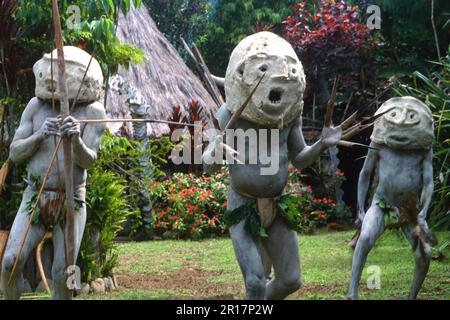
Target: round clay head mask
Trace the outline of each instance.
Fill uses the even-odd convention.
[[[91,57],[88,53],[76,47],[70,46],[64,46],[65,69],[67,82],[69,100],[74,100],[77,95],[79,89],[82,82],[83,83],[76,102],[93,102],[99,100],[102,94],[103,76],[101,68],[97,60],[93,57],[84,81],[83,78]],[[53,81],[52,76],[51,63],[52,59],[51,54],[46,54],[33,65],[33,70],[36,80],[36,84],[35,93],[36,97],[46,100],[52,100],[52,91],[54,91],[55,99],[60,100],[57,79],[58,75],[57,54],[56,48],[53,52]]]
[[[302,65],[290,44],[282,38],[270,32],[260,32],[247,37],[240,42],[232,52],[226,73],[225,80],[226,106],[232,113],[236,112],[248,97],[264,73],[264,78],[255,92],[251,100],[240,117],[255,123],[271,127],[281,127],[285,126],[301,115],[303,106],[303,94],[305,87],[305,77]]]
[[[434,138],[434,130],[432,114],[428,106],[416,98],[407,96],[407,97],[392,98],[382,104],[375,114],[386,113],[376,120],[371,138],[375,143],[384,144],[393,149],[402,149],[406,150],[423,149],[428,149],[432,146],[432,142]]]

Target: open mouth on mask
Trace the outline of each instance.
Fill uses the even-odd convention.
[[[283,91],[284,90],[278,89],[272,89],[269,94],[268,98],[271,103],[274,104],[280,104],[281,102]]]
[[[389,135],[386,139],[392,143],[393,143],[401,145],[407,144],[410,142],[410,138],[408,136],[398,135]]]

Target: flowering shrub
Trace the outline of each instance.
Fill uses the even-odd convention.
[[[223,235],[227,229],[224,217],[226,209],[228,182],[227,174],[223,172],[212,176],[177,173],[172,177],[160,182],[154,182],[150,187],[150,191],[153,197],[152,224],[155,234],[167,238],[190,238],[197,239]],[[309,232],[316,227],[321,227],[333,222],[339,222],[339,218],[348,212],[348,208],[343,208],[335,204],[333,200],[328,198],[314,198],[311,186],[306,185],[301,182],[302,175],[300,170],[289,169],[290,178],[285,191],[290,196],[281,198],[288,202],[286,206],[295,206],[294,215],[291,220],[296,224],[295,229],[305,232]],[[341,177],[344,173],[339,172],[337,176]]]
[[[310,231],[314,227],[322,227],[330,223],[340,222],[350,215],[350,212],[348,208],[339,206],[331,199],[326,197],[320,198],[314,197],[311,186],[306,185],[301,182],[301,170],[290,168],[289,173],[289,180],[286,188],[286,192],[292,195],[296,195],[297,208],[300,216],[298,220],[301,225],[300,228],[306,232]],[[339,170],[336,174],[336,179],[342,179],[345,174]]]
[[[155,233],[166,237],[185,238],[193,238],[195,239],[209,237],[223,234],[226,228],[222,218],[226,209],[227,179],[225,173],[220,173],[214,176],[196,176],[192,174],[177,173],[172,177],[160,182],[156,182],[151,185],[151,192],[154,200],[153,211],[153,219]]]

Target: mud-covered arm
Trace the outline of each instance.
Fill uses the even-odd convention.
[[[224,87],[225,79],[225,78],[220,77],[212,75],[211,76],[213,80],[216,84],[217,86]]]
[[[208,131],[208,136],[210,142],[208,146],[204,152],[202,156],[202,160],[204,168],[204,171],[211,174],[219,170],[223,164],[223,148],[221,145],[223,138],[220,132],[212,129]],[[223,130],[226,126],[232,115],[230,111],[226,107],[226,103],[219,108],[219,109],[216,115],[219,125],[220,130]]]
[[[62,134],[66,134],[71,137],[72,145],[72,154],[74,162],[83,169],[89,169],[97,158],[97,152],[101,142],[101,138],[105,130],[106,125],[104,123],[90,124],[86,124],[82,134],[80,130],[80,126],[73,117],[69,116],[64,121],[60,129]],[[95,102],[86,107],[86,115],[88,119],[106,119],[106,114],[102,104]]]
[[[365,213],[365,202],[367,197],[368,189],[369,191],[371,177],[374,170],[378,161],[378,151],[374,149],[369,149],[368,153],[365,160],[364,164],[359,175],[358,183],[357,198],[357,202],[358,214],[360,221],[364,221],[363,220]],[[373,142],[371,142],[370,146],[375,148],[376,144]]]
[[[18,163],[25,161],[31,157],[38,149],[44,139],[50,135],[57,135],[58,133],[56,118],[47,118],[39,129],[35,133],[33,127],[33,121],[34,115],[38,112],[42,103],[37,97],[30,100],[22,115],[19,126],[16,131],[10,148],[10,157],[13,162]]]
[[[432,196],[434,189],[433,173],[432,160],[433,152],[431,148],[424,158],[423,163],[423,186],[420,200],[421,206],[421,210],[419,214],[418,221],[420,225],[424,225],[426,220],[427,214],[431,201]]]
[[[290,158],[293,165],[297,168],[301,169],[307,167],[316,161],[324,149],[337,144],[340,139],[342,131],[339,127],[333,128],[324,128],[320,138],[317,142],[310,146],[306,145],[302,131],[302,120],[300,119],[293,126],[289,136],[288,143]]]

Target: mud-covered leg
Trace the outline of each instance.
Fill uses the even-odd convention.
[[[410,243],[413,250],[415,259],[415,263],[414,276],[412,286],[409,294],[408,299],[412,300],[416,298],[421,288],[426,276],[428,272],[429,267],[432,253],[430,245],[426,242],[419,239],[418,235],[414,234],[413,230],[413,226],[408,226],[404,229],[404,233]],[[425,224],[424,228],[428,229],[428,226]]]
[[[269,238],[263,240],[263,244],[267,251],[273,264],[275,276],[267,285],[266,295],[267,299],[283,299],[300,288],[301,284],[300,271],[300,264],[297,233],[287,227],[281,218],[277,217],[268,231]]]
[[[361,233],[356,246],[353,257],[351,278],[350,283],[348,297],[350,299],[357,299],[358,295],[358,288],[361,277],[362,271],[364,267],[368,253],[373,247],[376,241],[383,232],[384,230],[384,216],[382,211],[377,204],[373,203],[366,214],[362,223]]]
[[[29,213],[26,207],[27,203],[32,196],[32,192],[27,189],[24,193],[20,207],[13,224],[3,258],[1,275],[2,279],[2,286],[5,299],[9,300],[14,299],[19,299],[23,289],[23,285],[24,281],[23,276],[23,269],[27,259],[32,251],[37,245],[43,237],[46,229],[40,224],[32,224],[26,238],[18,264],[11,282],[9,284],[9,279],[17,256],[29,221]]]
[[[261,256],[263,265],[265,272],[265,276],[267,280],[271,278],[272,267],[272,263],[269,255],[267,251],[264,247],[261,247]]]
[[[64,227],[61,222],[53,229],[53,235],[54,257],[52,269],[52,276],[54,283],[54,288],[52,296],[52,299],[57,300],[67,300],[71,298],[67,282],[65,247],[64,234]],[[75,237],[74,241],[75,249],[75,256],[78,256],[78,254],[85,226],[86,218],[86,208],[84,204],[79,210],[74,212],[75,222]]]
[[[230,228],[230,234],[237,259],[244,278],[247,299],[265,299],[265,291],[266,283],[265,272],[260,253],[261,243],[250,236],[244,227],[246,221],[241,221],[241,222],[231,227]],[[232,210],[252,200],[239,195],[231,189],[228,191],[228,198],[227,209]]]

